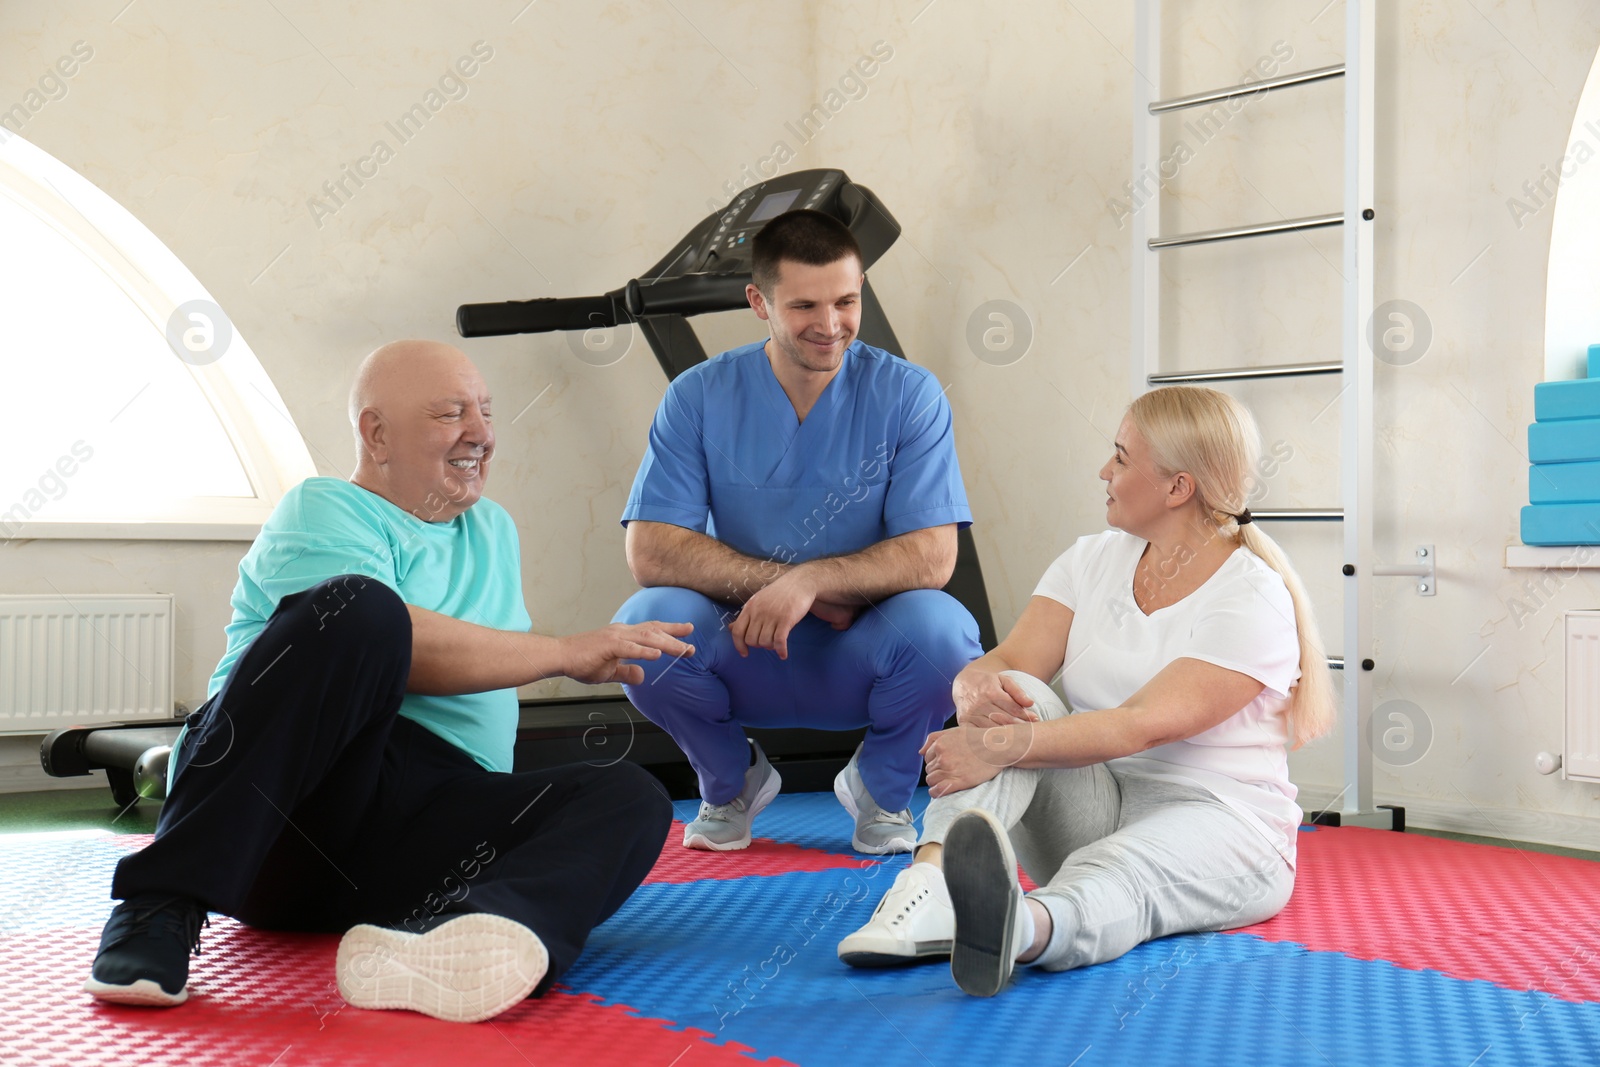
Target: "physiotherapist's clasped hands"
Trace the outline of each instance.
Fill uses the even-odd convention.
[[[808,614],[815,614],[837,631],[847,630],[859,612],[859,607],[839,604],[820,599],[812,568],[802,565],[791,568],[749,598],[729,628],[737,653],[744,658],[751,648],[771,649],[783,660],[788,656],[787,639],[794,626]]]

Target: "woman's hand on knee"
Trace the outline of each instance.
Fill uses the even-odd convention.
[[[958,724],[985,727],[1036,722],[1040,717],[1033,707],[1034,701],[1016,680],[997,672],[964,670],[958,675],[952,689]]]
[[[931,797],[940,797],[974,787],[992,779],[1003,770],[1017,764],[1026,754],[1031,745],[1033,725],[1024,723],[993,727],[959,726],[931,734],[922,747]]]

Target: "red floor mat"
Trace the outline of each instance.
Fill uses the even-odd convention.
[[[1568,1001],[1600,1001],[1600,867],[1591,861],[1379,830],[1345,827],[1300,833],[1297,884],[1288,906],[1274,919],[1239,931],[1274,941],[1298,942],[1314,950],[1336,951],[1364,960],[1386,960],[1410,969],[1432,969],[1458,979],[1485,979],[1515,990],[1542,990]]]
[[[802,871],[818,871],[847,868],[860,868],[875,862],[868,857],[841,855],[756,837],[747,849],[724,852],[715,852],[681,847],[685,823],[674,819],[659,859],[644,882],[684,882],[705,879],[728,879],[755,876],[767,876]]]
[[[5,944],[7,1003],[0,1021],[0,1063],[64,1067],[135,1062],[153,1067],[216,1067],[322,1065],[393,1067],[397,1063],[460,1063],[480,1067],[525,1067],[529,1064],[658,1064],[754,1067],[745,1046],[712,1044],[703,1031],[666,1029],[670,1022],[641,1018],[624,1006],[601,1006],[595,996],[558,990],[520,1005],[487,1022],[468,1026],[442,1022],[409,1012],[369,1012],[348,1008],[332,982],[337,936],[254,932],[229,919],[213,919],[204,941],[206,951],[192,963],[189,1002],[172,1011],[100,1004],[79,990],[99,937],[96,930],[63,930],[7,938]]]
[[[641,1017],[623,1004],[601,1005],[593,995],[560,990],[474,1027],[448,1024],[405,1012],[362,1012],[345,1006],[332,981],[336,937],[250,931],[229,919],[214,918],[191,972],[192,1001],[174,1012],[100,1005],[80,991],[106,909],[105,886],[114,857],[148,839],[124,837],[21,847],[0,874],[11,895],[0,917],[0,962],[5,998],[0,1005],[0,1063],[59,1065],[139,1063],[282,1067],[300,1064],[464,1063],[477,1066],[652,1064],[667,1067],[753,1064],[745,1045],[717,1044],[702,1030],[672,1030],[673,1021]],[[1481,980],[1514,990],[1542,990],[1568,1002],[1600,1002],[1600,867],[1589,861],[1356,828],[1325,828],[1301,834],[1298,885],[1288,908],[1272,921],[1235,932],[1308,947],[1308,965],[1324,952],[1397,965],[1373,973],[1437,972],[1456,980]],[[720,887],[718,881],[773,875],[777,894],[784,873],[857,867],[875,861],[762,839],[743,852],[713,854],[682,849],[679,823],[649,880],[702,883],[692,893],[766,892],[753,882]],[[1408,1016],[1391,1038],[1396,1049],[1423,1030],[1437,1038],[1462,1026],[1449,1004],[1428,1002],[1441,1018]],[[665,1000],[618,995],[615,982],[583,985],[662,1013]],[[1527,1030],[1555,1035],[1555,1023],[1579,1025],[1547,1004],[1540,1024]],[[1587,1062],[1553,1046],[1517,1062]],[[1342,987],[1307,987],[1302,1003],[1336,1002]],[[854,998],[795,1004],[797,1012],[828,1012]],[[797,1045],[761,1043],[762,1048],[812,1063]],[[1292,972],[1301,980],[1338,974],[1323,965]],[[883,1018],[868,1000],[866,1022],[876,1028]],[[1188,1021],[1173,1031],[1181,1046]]]

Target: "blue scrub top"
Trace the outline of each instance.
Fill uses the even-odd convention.
[[[668,523],[706,533],[746,555],[788,563],[856,552],[889,537],[944,524],[970,525],[971,518],[954,444],[951,410],[932,372],[857,340],[846,350],[841,367],[802,423],[772,369],[761,341],[733,349],[678,375],[671,383],[652,423],[648,444],[622,517],[623,524],[635,519]]]

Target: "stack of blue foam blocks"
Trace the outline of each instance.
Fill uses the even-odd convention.
[[[1587,375],[1584,379],[1538,383],[1535,387],[1535,422],[1528,427],[1530,504],[1521,511],[1521,538],[1526,545],[1600,545],[1600,344],[1588,349]]]

